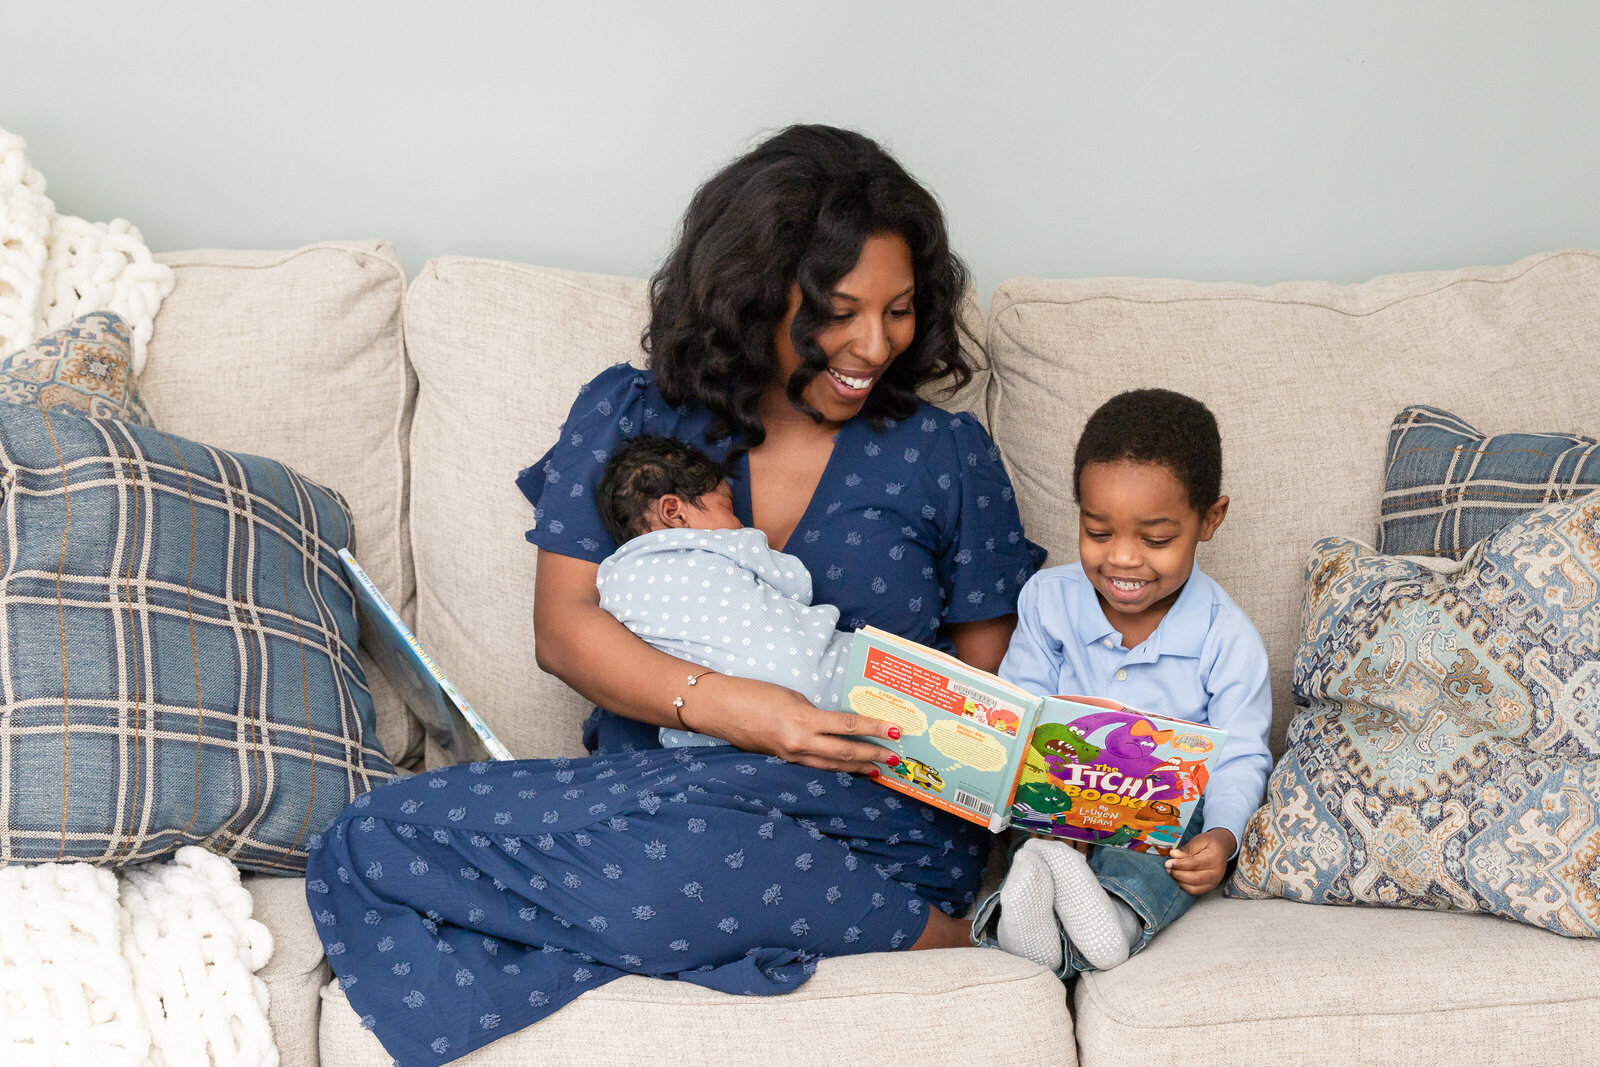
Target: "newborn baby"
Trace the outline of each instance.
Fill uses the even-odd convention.
[[[667,438],[642,435],[620,449],[608,464],[597,491],[597,506],[604,524],[619,548],[600,564],[597,579],[601,607],[654,648],[723,673],[778,684],[800,692],[821,709],[841,710],[852,634],[838,631],[838,608],[812,605],[812,580],[807,568],[796,557],[771,549],[763,531],[744,527],[733,512],[732,495],[723,466],[692,446]],[[663,726],[659,735],[663,747],[726,744],[720,738]]]

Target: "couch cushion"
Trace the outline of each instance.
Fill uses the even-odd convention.
[[[831,1066],[867,1058],[910,1064],[957,1063],[974,1067],[1047,1064],[1073,1067],[1071,1025],[1062,984],[1044,968],[991,949],[957,949],[839,957],[823,961],[809,982],[780,996],[742,997],[713,992],[692,984],[626,976],[580,997],[555,1014],[456,1061],[463,1067],[528,1064],[609,1065],[652,1059],[662,1062]],[[320,1052],[325,1063],[356,1067],[390,1062],[373,1033],[365,1031],[335,981],[325,986]]]
[[[1145,386],[1170,387],[1206,401],[1218,418],[1224,442],[1224,492],[1233,498],[1229,518],[1212,542],[1201,546],[1199,562],[1249,614],[1263,635],[1273,667],[1276,751],[1292,713],[1288,678],[1297,637],[1302,565],[1310,545],[1321,536],[1348,535],[1370,542],[1375,538],[1388,426],[1395,412],[1414,402],[1448,407],[1490,433],[1534,425],[1582,427],[1600,410],[1600,375],[1580,372],[1600,349],[1600,252],[1570,251],[1536,255],[1512,266],[1390,276],[1355,286],[1297,281],[1269,287],[1153,280],[1007,281],[993,300],[987,347],[996,366],[988,397],[991,430],[1008,461],[1028,535],[1052,551],[1052,564],[1076,559],[1076,513],[1070,481],[1074,443],[1089,413],[1114,393]]]
[[[581,754],[580,726],[590,706],[553,676],[541,672],[534,661],[533,606],[537,551],[523,538],[534,514],[515,484],[517,473],[548,450],[581,384],[609,365],[629,359],[642,363],[638,339],[644,324],[643,281],[449,256],[430,262],[412,284],[406,304],[406,340],[420,388],[411,433],[412,465],[411,527],[417,579],[416,635],[455,684],[517,756]]]
[[[618,361],[645,364],[638,340],[646,321],[644,281],[462,257],[432,260],[410,286],[405,308],[406,340],[419,388],[411,436],[412,464],[411,529],[417,574],[417,636],[468,699],[518,756],[581,754],[580,727],[591,706],[533,662],[533,599],[537,552],[523,537],[533,520],[532,508],[514,486],[516,475],[549,449],[582,384]],[[930,400],[956,411],[975,406],[983,395],[988,371],[983,370],[953,398],[930,392]],[[977,304],[969,299],[963,308],[974,322]]]
[[[1593,437],[1561,431],[1519,432],[1488,436],[1454,414],[1427,405],[1414,405],[1399,413],[1390,428],[1377,550],[1392,555],[1426,555],[1458,560],[1471,546],[1520,516],[1549,503],[1569,499],[1600,488],[1600,442]],[[1590,425],[1600,429],[1599,411]]]
[[[400,319],[406,276],[392,247],[382,241],[322,243],[291,251],[195,251],[164,254],[157,259],[175,269],[176,285],[161,309],[139,388],[161,428],[223,447],[273,457],[343,494],[354,516],[357,557],[388,598],[409,619],[415,591],[406,519],[407,421],[413,385],[404,357]],[[386,681],[363,656],[376,705],[380,741],[397,763],[407,763],[422,734]]]
[[[1083,1067],[1148,1067],[1154,1055],[1186,1067],[1256,1064],[1339,1065],[1384,1062],[1440,1065],[1509,1062],[1548,1065],[1593,1063],[1600,1030],[1594,1020],[1600,1005],[1600,942],[1570,939],[1488,916],[1312,906],[1284,901],[1236,901],[1213,895],[1203,898],[1141,953],[1113,971],[1085,973],[1075,989],[1077,1050]]]
[[[255,974],[268,986],[269,1000],[268,1015],[279,1057],[279,1067],[317,1067],[321,987],[329,981],[330,975],[306,900],[304,879],[254,874],[244,876],[240,881],[253,897],[253,917],[267,926],[273,938],[273,952],[267,964]]]

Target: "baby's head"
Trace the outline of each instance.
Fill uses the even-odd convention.
[[[596,502],[603,524],[617,545],[648,532],[669,528],[718,529],[740,529],[743,525],[733,512],[731,491],[724,467],[697,448],[669,438],[647,435],[630,440],[611,457],[596,491]]]
[[[1200,401],[1165,389],[1141,389],[1114,396],[1091,415],[1078,442],[1074,462],[1074,493],[1080,509],[1079,548],[1085,571],[1108,610],[1124,615],[1163,614],[1192,572],[1197,543],[1209,540],[1226,515],[1229,500],[1221,494],[1221,442],[1215,418]]]

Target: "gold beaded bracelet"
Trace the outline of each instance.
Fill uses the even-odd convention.
[[[682,713],[685,701],[681,695],[674,698],[672,704],[681,729],[686,731],[693,732],[691,728],[686,725]],[[686,677],[686,684],[691,687],[697,685],[699,679],[709,674],[716,673],[712,670],[708,669]]]

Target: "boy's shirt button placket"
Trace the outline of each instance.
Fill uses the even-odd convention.
[[[1127,681],[1128,673],[1126,669],[1120,669],[1116,671],[1114,678],[1118,681]]]

